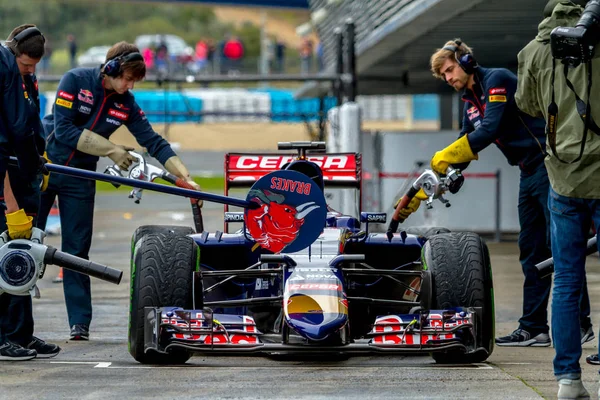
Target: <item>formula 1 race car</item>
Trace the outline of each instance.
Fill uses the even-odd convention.
[[[225,163],[226,187],[251,187],[246,199],[255,204],[241,212],[225,211],[226,232],[195,232],[192,228],[177,226],[141,226],[132,237],[129,350],[134,359],[145,364],[184,364],[193,353],[216,354],[334,354],[341,355],[378,354],[430,354],[439,363],[460,363],[483,362],[492,353],[494,340],[494,303],[492,277],[488,247],[477,234],[437,228],[408,228],[395,232],[399,223],[395,213],[387,232],[369,232],[370,224],[386,224],[386,212],[361,212],[356,216],[343,215],[331,209],[325,202],[324,190],[337,187],[361,191],[361,156],[353,153],[325,154],[323,142],[279,142],[279,150],[293,150],[297,153],[269,154],[227,154]],[[421,187],[435,201],[449,189],[449,177],[441,177],[428,170],[414,182],[407,196],[408,201]],[[228,225],[242,223],[240,230],[228,233]]]

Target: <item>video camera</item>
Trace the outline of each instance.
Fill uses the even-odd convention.
[[[564,64],[575,66],[590,61],[593,57],[596,44],[600,41],[600,0],[591,0],[586,5],[580,19],[577,23],[575,27],[557,27],[553,29],[550,36],[550,40],[552,56],[557,59],[562,59]]]

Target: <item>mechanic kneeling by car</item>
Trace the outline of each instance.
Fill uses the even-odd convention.
[[[132,148],[114,144],[108,139],[121,125],[125,125],[139,143],[172,174],[187,181],[195,189],[200,191],[200,186],[193,181],[188,170],[166,140],[154,131],[130,90],[145,77],[146,67],[137,47],[131,43],[119,42],[108,50],[105,64],[95,68],[78,68],[70,70],[62,77],[57,90],[53,113],[45,117],[42,122],[47,136],[47,156],[51,163],[95,171],[99,157],[107,156],[123,170],[127,170],[135,159],[129,152]],[[48,215],[57,196],[59,201],[62,232],[62,251],[87,259],[91,244],[93,229],[93,217],[96,182],[60,174],[51,174],[46,192],[42,194],[38,227],[44,230]],[[92,318],[90,277],[65,269],[63,285],[70,329],[70,340],[89,340],[89,328]]]
[[[510,165],[518,165],[520,169],[520,181],[518,207],[520,230],[518,241],[520,252],[520,260],[525,278],[523,288],[523,310],[518,329],[506,336],[496,338],[497,346],[527,346],[546,347],[552,345],[549,333],[547,310],[552,281],[551,277],[540,278],[535,265],[550,257],[550,215],[548,207],[549,178],[543,161],[546,155],[545,122],[542,118],[534,118],[518,109],[514,98],[517,87],[517,77],[505,68],[484,68],[478,65],[470,48],[458,39],[448,42],[431,56],[431,70],[435,78],[442,79],[457,91],[462,91],[462,99],[465,103],[462,129],[457,140],[442,150],[435,153],[431,161],[431,168],[438,173],[445,175],[450,164],[461,169],[468,165],[459,165],[478,159],[478,153],[493,143],[501,150]],[[581,344],[594,339],[590,316],[590,305],[585,282],[579,300]],[[401,218],[405,219],[418,208],[424,198],[422,192],[416,195],[405,209],[399,211]]]

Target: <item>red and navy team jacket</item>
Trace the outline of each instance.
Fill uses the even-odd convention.
[[[47,136],[47,150],[48,158],[54,163],[89,169],[95,169],[99,157],[78,151],[76,147],[83,129],[87,129],[108,139],[121,125],[125,125],[135,138],[139,144],[147,149],[150,155],[157,159],[163,165],[167,159],[175,155],[168,142],[153,130],[144,113],[135,101],[133,94],[128,91],[121,95],[116,92],[105,89],[99,66],[95,68],[77,68],[69,71],[62,78],[58,87],[55,101],[53,105],[53,113],[44,117],[42,123]]]
[[[517,165],[524,171],[531,171],[541,164],[546,155],[545,148],[545,120],[538,118],[534,118],[524,113],[517,108],[514,98],[517,86],[517,77],[507,69],[499,68],[484,68],[480,67],[476,70],[473,90],[466,88],[461,98],[464,102],[463,127],[459,137],[468,134],[468,140],[473,152],[478,153],[493,143],[502,151],[510,165]]]
[[[0,46],[0,150],[3,160],[10,155],[17,155],[20,169],[26,174],[32,176],[37,173],[39,162],[39,155],[38,146],[43,145],[44,134],[41,128],[39,114],[33,101],[26,89],[25,83],[19,71],[15,56],[6,46]]]

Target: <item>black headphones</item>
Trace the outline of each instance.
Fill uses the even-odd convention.
[[[471,53],[464,51],[464,54],[461,55],[457,54],[461,51],[460,47],[462,43],[460,40],[456,40],[454,45],[448,45],[443,47],[444,50],[448,50],[454,52],[456,61],[463,70],[468,74],[474,74],[478,66],[477,62]]]
[[[11,39],[11,42],[14,42],[16,46],[17,45],[21,42],[32,37],[37,36],[41,36],[44,43],[45,43],[45,37],[37,27],[30,27],[25,29],[16,35]]]
[[[143,56],[138,52],[132,52],[130,53],[124,54],[111,59],[107,61],[103,68],[103,73],[107,76],[113,77],[117,77],[121,74],[121,66],[129,62],[138,61],[144,61]]]

